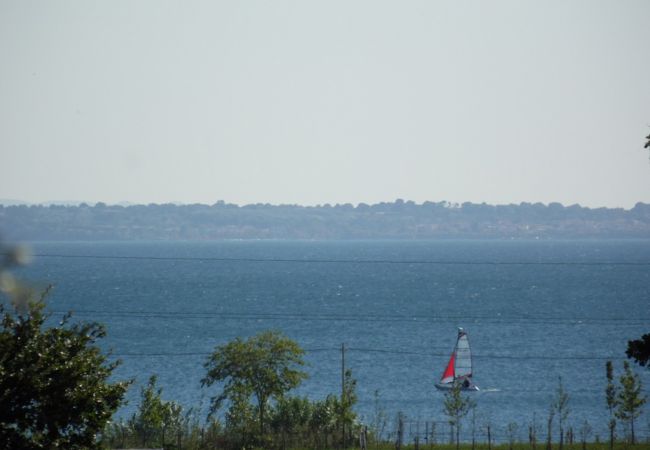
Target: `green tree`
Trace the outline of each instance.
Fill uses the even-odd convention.
[[[304,365],[302,357],[304,351],[294,342],[276,331],[267,331],[245,340],[239,338],[216,348],[205,364],[207,374],[202,381],[203,386],[210,386],[215,383],[224,383],[221,393],[211,399],[211,413],[215,413],[222,405],[225,400],[229,400],[231,409],[234,407],[241,408],[247,404],[252,396],[256,399],[257,417],[259,424],[259,437],[263,438],[265,427],[265,413],[270,399],[280,399],[290,390],[298,386],[308,375],[297,368]]]
[[[448,417],[448,421],[449,423],[455,431],[456,448],[459,449],[459,442],[461,422],[463,419],[475,405],[475,402],[468,397],[464,397],[461,393],[461,384],[455,383],[451,389],[445,393],[444,404],[443,402],[444,412]]]
[[[358,400],[356,392],[356,379],[353,378],[351,370],[347,369],[344,373],[342,395],[344,396],[337,402],[338,420],[338,424],[340,425],[342,442],[344,444],[349,441],[354,431],[354,427],[356,420],[356,414],[353,409]]]
[[[259,429],[255,408],[249,401],[249,395],[245,395],[234,392],[230,395],[229,402],[229,407],[225,415],[226,440],[230,442],[232,447],[238,447],[245,448],[255,445],[254,434],[256,429]]]
[[[70,323],[70,316],[66,315],[56,326],[46,327],[48,316],[43,313],[45,293],[38,301],[30,301],[20,306],[26,309],[22,312],[9,312],[0,304],[0,313],[3,317],[0,334],[0,449],[98,448],[96,437],[106,426],[115,411],[121,403],[130,382],[107,382],[119,362],[107,362],[107,356],[94,344],[106,335],[104,327],[96,323]]]
[[[322,448],[327,442],[327,435],[333,434],[336,427],[338,416],[338,399],[333,395],[328,395],[325,400],[314,402],[313,407],[312,416],[309,424],[311,432],[314,437],[314,448]]]
[[[170,405],[166,402],[162,400],[162,388],[156,387],[157,377],[153,374],[149,379],[147,385],[141,389],[141,397],[137,412],[133,414],[130,420],[131,428],[136,432],[143,447],[147,446],[163,428],[165,421],[170,413]]]
[[[180,443],[183,433],[189,434],[189,416],[191,409],[184,417],[181,405],[173,401],[166,401],[162,399],[162,388],[157,387],[157,378],[154,374],[148,380],[147,384],[140,389],[140,402],[135,413],[125,422],[121,420],[112,424],[103,432],[103,442],[110,447],[116,446],[120,448],[124,447],[128,444],[143,447],[151,445],[158,445],[164,448],[176,437],[176,446],[180,448]]]
[[[181,448],[181,441],[183,433],[187,427],[186,426],[189,420],[187,416],[182,416],[183,409],[181,405],[173,401],[169,401],[164,403],[162,431],[162,438],[161,443],[163,448],[165,448],[166,442],[166,436],[176,436],[176,444],[177,448]]]
[[[629,423],[631,434],[631,443],[635,444],[635,438],[634,421],[642,412],[642,407],[645,403],[646,399],[642,392],[642,385],[638,375],[633,372],[628,361],[624,361],[624,372],[620,379],[620,383],[621,387],[618,393],[616,416],[620,419]]]
[[[293,436],[299,436],[302,443],[306,439],[314,409],[314,405],[305,397],[285,397],[278,400],[271,412],[269,421],[273,430],[281,435],[282,443],[282,448],[286,448],[286,435]]]
[[[607,383],[605,392],[606,396],[606,402],[609,413],[610,419],[608,423],[608,426],[610,434],[610,450],[613,450],[615,436],[616,420],[615,412],[617,405],[617,391],[614,383],[613,366],[611,361],[606,361],[606,373]]]
[[[646,366],[650,359],[650,333],[648,334],[644,334],[640,339],[628,341],[628,346],[626,352],[627,357],[635,360],[635,362],[641,366]]]

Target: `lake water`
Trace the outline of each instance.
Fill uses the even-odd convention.
[[[138,384],[128,393],[129,404],[119,414],[130,415],[139,397],[139,387],[152,374],[158,375],[165,397],[205,411],[212,391],[200,387],[204,361],[213,348],[238,336],[246,337],[266,329],[279,329],[306,349],[309,378],[296,392],[317,399],[340,391],[341,343],[348,347],[344,359],[358,381],[358,413],[368,423],[375,409],[375,392],[379,391],[379,404],[391,418],[386,431],[394,430],[392,421],[399,410],[406,414],[412,433],[419,422],[423,433],[426,421],[437,421],[439,429],[445,428],[441,393],[433,389],[453,349],[458,325],[467,329],[474,354],[475,382],[483,390],[469,394],[477,401],[476,426],[491,423],[497,439],[503,440],[506,425],[517,422],[523,440],[532,421],[543,425],[560,376],[570,396],[570,424],[577,428],[587,419],[600,438],[606,438],[605,361],[611,358],[620,374],[627,341],[650,331],[650,241],[409,241],[297,242],[267,241],[113,243],[35,243],[32,250],[41,256],[18,274],[35,282],[55,284],[47,308],[57,312],[72,310],[77,318],[106,323],[109,336],[101,343],[124,361],[116,373],[117,378],[136,377]],[[641,435],[650,435],[647,409],[637,424]],[[646,387],[650,386],[650,371],[635,367]]]

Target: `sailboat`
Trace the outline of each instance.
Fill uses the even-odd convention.
[[[471,353],[468,336],[463,328],[459,328],[456,344],[450,358],[445,370],[439,382],[435,384],[436,388],[442,390],[448,390],[453,388],[454,386],[459,385],[461,390],[474,391],[480,390],[472,381],[472,362]]]

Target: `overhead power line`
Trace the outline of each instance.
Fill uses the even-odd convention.
[[[274,263],[298,263],[321,264],[392,264],[415,265],[482,265],[505,266],[626,266],[650,266],[650,261],[481,261],[459,260],[406,260],[384,259],[326,259],[300,258],[244,258],[210,257],[150,256],[124,255],[80,255],[52,253],[37,253],[34,257],[51,258],[120,260],[180,261],[227,262]]]
[[[472,357],[476,359],[495,359],[518,360],[596,360],[625,359],[625,356],[583,355],[569,355],[565,356],[559,355],[509,355],[487,354],[474,354]],[[360,353],[378,353],[413,356],[436,357],[448,357],[450,353],[438,353],[376,348],[348,347],[346,345],[345,350]],[[119,352],[110,354],[115,357],[155,357],[196,356],[209,356],[213,352],[127,352],[123,353]],[[305,349],[306,352],[341,352],[340,347],[330,347],[326,348],[319,348]]]
[[[208,311],[200,312],[174,311],[132,310],[73,310],[73,315],[88,316],[113,317],[122,318],[126,317],[141,318],[182,319],[224,319],[257,320],[315,321],[387,322],[413,322],[448,321],[452,320],[461,321],[481,321],[501,323],[506,321],[532,323],[581,323],[585,324],[590,323],[601,324],[611,322],[620,323],[649,323],[650,318],[640,317],[627,318],[623,317],[591,317],[587,316],[573,317],[547,316],[529,316],[459,315],[424,315],[420,314],[408,315],[384,315],[372,314],[368,315],[348,314],[313,314],[291,313],[272,313],[260,312],[244,313],[212,312]],[[69,310],[48,310],[53,314],[67,314]]]

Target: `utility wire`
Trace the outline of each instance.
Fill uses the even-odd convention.
[[[483,321],[500,323],[506,321],[533,323],[592,323],[601,324],[610,322],[623,323],[649,323],[650,318],[638,317],[631,318],[617,317],[612,318],[602,317],[590,317],[526,316],[517,317],[509,316],[497,316],[477,315],[473,316],[457,315],[384,315],[372,314],[363,316],[347,314],[312,314],[290,313],[250,313],[204,312],[168,311],[136,310],[72,310],[73,315],[87,316],[92,315],[104,317],[129,318],[192,319],[211,319],[269,320],[316,321],[394,322],[440,321],[444,320]],[[57,309],[47,311],[53,314],[66,314],[70,311]]]
[[[33,256],[47,258],[119,260],[182,261],[279,263],[344,264],[393,264],[416,265],[482,265],[505,266],[650,266],[650,262],[596,261],[592,262],[570,261],[463,261],[425,260],[351,259],[235,258],[211,257],[172,257],[140,256],[48,254],[40,253]],[[161,312],[145,311],[115,311],[81,310],[74,314],[92,314],[118,317],[131,316],[149,318],[201,318],[212,317],[219,318],[252,319],[310,320],[391,321],[442,320],[454,319],[503,321],[512,320],[528,322],[532,321],[575,322],[589,321],[646,322],[647,318],[607,318],[521,317],[517,318],[481,316],[470,317],[464,316],[368,316],[364,318],[357,316],[280,314],[208,313]],[[473,358],[510,359],[577,360],[599,360],[612,359],[612,356],[553,356],[473,355]],[[210,352],[160,352],[158,353],[115,353],[111,356],[122,357],[163,356],[207,356]],[[365,348],[347,348],[354,351],[425,356],[448,356],[441,354]],[[339,351],[338,347],[329,349],[315,349],[306,351]],[[68,311],[52,310],[51,313],[64,314]]]
[[[471,356],[476,359],[496,359],[519,360],[597,360],[626,359],[618,356],[586,355],[587,356],[532,355],[497,355],[491,354],[477,355],[475,354]],[[346,347],[346,351],[366,353],[378,353],[402,355],[433,357],[448,357],[450,353],[438,353],[422,352],[399,350],[372,348]],[[111,356],[118,357],[155,357],[162,356],[166,357],[181,356],[209,356],[213,352],[133,352],[123,353],[120,352],[116,353],[111,353]],[[305,349],[306,353],[317,352],[339,352],[342,350],[338,347],[333,347],[329,348],[321,348]]]
[[[316,259],[306,258],[302,259],[294,258],[237,258],[215,257],[179,257],[157,256],[115,255],[81,255],[46,253],[37,253],[34,257],[52,258],[126,260],[176,261],[246,262],[263,263],[299,263],[348,264],[393,264],[416,265],[483,265],[506,266],[535,266],[539,265],[546,266],[650,266],[650,261],[594,261],[590,262],[576,261],[479,261],[457,260],[420,260],[364,259]]]

